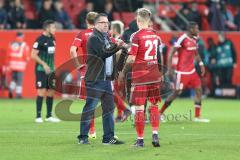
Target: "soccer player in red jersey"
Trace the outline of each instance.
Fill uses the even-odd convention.
[[[97,13],[95,12],[89,12],[86,17],[86,19],[87,29],[84,30],[78,33],[74,40],[70,49],[70,53],[73,59],[74,57],[75,59],[75,64],[79,70],[80,72],[81,77],[80,88],[80,95],[79,93],[80,99],[86,99],[86,91],[84,79],[86,70],[87,51],[86,46],[87,48],[87,41],[91,34],[92,34],[94,26],[94,20],[97,15]],[[92,119],[90,125],[90,132],[89,134],[90,138],[96,138],[96,134],[94,124],[94,119]],[[79,56],[78,57],[77,51],[80,49],[82,49]]]
[[[162,115],[166,109],[172,102],[182,91],[183,89],[188,88],[194,88],[195,90],[195,116],[194,121],[199,122],[209,122],[209,120],[200,118],[201,106],[201,99],[202,95],[201,82],[200,78],[195,69],[194,61],[195,63],[195,61],[200,65],[201,71],[201,76],[204,76],[205,72],[204,64],[203,63],[198,53],[197,48],[197,40],[199,29],[197,23],[193,22],[190,22],[188,26],[188,31],[180,36],[177,41],[174,45],[170,52],[169,58],[168,61],[168,69],[170,70],[172,65],[172,61],[173,53],[178,52],[178,61],[175,72],[176,72],[176,81],[174,93],[169,96],[166,100],[160,111]]]
[[[131,48],[127,59],[127,63],[132,63],[132,70],[131,74],[132,80],[131,89],[130,102],[135,108],[135,126],[137,134],[137,140],[134,146],[137,147],[144,147],[144,130],[145,120],[144,109],[144,105],[147,100],[151,103],[150,108],[150,121],[152,128],[152,143],[154,147],[160,147],[158,135],[159,122],[160,116],[157,103],[161,101],[160,92],[161,73],[160,73],[158,65],[158,59],[160,55],[159,51],[161,43],[161,40],[154,30],[152,30],[149,26],[151,15],[151,13],[148,9],[142,8],[137,10],[137,24],[139,28],[138,32],[133,33],[130,40],[131,42]],[[119,73],[119,78],[122,79],[124,78],[124,72],[126,66],[120,74]]]

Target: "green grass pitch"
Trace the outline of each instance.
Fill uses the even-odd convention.
[[[211,122],[207,124],[201,123],[195,123],[183,118],[176,122],[172,121],[160,124],[160,138],[161,148],[153,148],[151,144],[151,128],[148,123],[145,128],[145,147],[138,149],[131,147],[136,137],[135,132],[130,120],[124,123],[118,123],[115,125],[116,131],[116,135],[127,143],[119,146],[106,146],[101,144],[102,130],[101,117],[96,120],[97,140],[90,140],[91,145],[78,145],[76,137],[79,132],[79,122],[63,122],[55,124],[45,122],[41,124],[34,123],[35,113],[35,100],[6,100],[0,99],[0,160],[92,160],[154,160],[152,159],[161,160],[239,160],[240,154],[240,105],[239,100],[208,99],[204,100],[202,116],[211,119]],[[191,99],[177,99],[166,113],[171,120],[173,115],[180,114],[190,116],[190,109],[193,117],[193,103]],[[76,101],[70,110],[75,113],[80,112],[84,102]],[[43,114],[45,117],[46,108],[44,104],[43,109]]]

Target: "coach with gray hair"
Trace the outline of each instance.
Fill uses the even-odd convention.
[[[123,142],[118,140],[114,136],[114,119],[113,115],[114,111],[114,102],[111,81],[113,77],[113,65],[114,67],[112,54],[113,55],[122,48],[121,44],[120,42],[112,43],[110,39],[108,34],[109,28],[109,22],[106,14],[99,13],[96,17],[94,23],[95,27],[93,33],[89,38],[87,44],[87,69],[85,77],[87,96],[86,103],[83,108],[82,113],[80,124],[80,135],[78,136],[79,144],[89,144],[88,138],[88,134],[90,127],[90,121],[94,116],[94,111],[99,101],[101,100],[102,110],[102,116],[103,130],[104,132],[102,142],[104,144],[123,144]]]

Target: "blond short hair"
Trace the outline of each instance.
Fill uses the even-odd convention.
[[[98,14],[99,13],[93,12],[89,12],[86,17],[86,21],[91,25],[95,24],[94,23],[94,21],[96,17]]]
[[[151,20],[151,16],[152,14],[150,10],[145,8],[141,8],[137,10],[137,19],[141,21],[147,21],[147,22]]]

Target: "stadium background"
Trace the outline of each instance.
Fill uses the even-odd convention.
[[[73,39],[78,31],[74,30],[75,31],[58,31],[56,34],[56,68],[65,62],[70,59],[69,49]],[[26,69],[24,73],[23,90],[23,97],[30,98],[35,97],[36,93],[36,89],[33,86],[35,82],[35,78],[33,74],[34,72],[35,64],[32,60],[28,64]],[[238,45],[239,41],[240,33],[234,32],[230,32],[232,33],[227,33],[227,37],[232,40],[236,48],[238,55],[237,54],[238,59],[237,62],[238,62],[237,66],[234,70],[233,78],[232,78],[234,86],[235,85],[240,85],[240,51],[240,45]],[[0,31],[0,37],[5,37],[0,39],[1,46],[0,49],[1,61],[4,61],[4,55],[6,55],[7,47],[8,47],[8,43],[15,38],[16,32],[17,31]],[[34,41],[39,34],[41,34],[41,32],[40,31],[36,31],[30,30],[32,31],[23,31],[25,34],[25,39],[27,43],[31,46],[32,46]],[[201,32],[200,36],[205,40],[210,37],[213,37],[216,42],[217,42],[218,38],[218,33],[216,32]],[[162,38],[163,42],[169,42],[170,40],[174,34],[175,33],[166,33],[160,32],[159,34]],[[8,93],[7,89],[5,91],[1,93],[0,97],[7,97]],[[170,44],[168,43],[166,44],[170,46]]]
[[[139,150],[131,147],[135,139],[134,129],[130,120],[124,123],[116,123],[116,134],[127,143],[122,146],[105,146],[101,144],[102,127],[101,118],[97,118],[96,123],[97,139],[91,141],[91,145],[87,146],[81,146],[76,143],[76,136],[79,131],[79,121],[71,122],[65,121],[56,124],[46,123],[39,125],[34,122],[35,114],[35,98],[30,99],[0,99],[0,147],[1,159],[8,160],[25,160],[32,159],[36,160],[69,159],[75,160],[84,159],[97,159],[102,160],[115,159],[128,160],[165,159],[184,160],[188,159],[201,160],[210,160],[214,159],[223,160],[229,159],[234,160],[239,160],[240,155],[239,151],[240,131],[239,125],[240,121],[240,116],[239,99],[223,99],[207,98],[203,100],[203,117],[209,118],[211,122],[207,124],[197,123],[187,120],[182,120],[178,121],[170,119],[168,123],[161,123],[160,131],[161,141],[161,149],[156,149],[152,148],[150,143],[146,143],[145,148]],[[163,19],[169,16],[177,16],[173,10],[169,10],[169,6],[173,6],[179,9],[184,2],[190,2],[197,1],[201,9],[203,24],[203,29],[200,34],[208,48],[206,41],[209,37],[213,37],[216,43],[218,40],[218,30],[210,29],[210,25],[205,14],[209,12],[208,0],[160,0],[160,6],[155,5],[157,0],[118,0],[121,2],[140,2],[154,9],[157,16]],[[56,37],[57,41],[56,66],[59,66],[70,58],[69,48],[75,35],[79,30],[77,23],[77,16],[85,7],[85,0],[62,0],[65,9],[71,18],[76,27],[74,30],[61,30],[57,32]],[[26,42],[31,47],[37,36],[41,33],[40,26],[37,25],[27,26],[28,29],[5,28],[0,30],[0,49],[1,79],[3,73],[7,48],[10,42],[14,40],[18,31],[25,33]],[[24,74],[23,94],[24,98],[36,97],[36,91],[34,85],[34,63],[31,59]],[[224,30],[228,38],[232,40],[237,51],[237,68],[234,69],[234,73],[232,81],[235,86],[240,86],[240,50],[239,41],[240,33],[236,27],[235,31]],[[179,98],[173,103],[172,107],[165,113],[170,116],[188,114],[193,108],[193,101],[189,98]],[[40,2],[43,0],[22,0],[25,15],[27,20],[27,24],[35,24],[38,20],[36,11],[33,2]],[[115,19],[122,19],[125,23],[125,28],[132,19],[134,14],[133,10],[139,6],[130,7],[126,5],[128,9],[124,11],[114,12]],[[166,32],[160,29],[160,25],[154,26],[158,28],[161,37],[165,43],[169,46],[169,41],[175,33],[183,33],[179,31]],[[238,15],[239,0],[227,0],[227,8],[230,9],[234,16]],[[72,113],[80,113],[85,102],[77,99],[71,107]],[[150,141],[151,137],[151,125],[146,125],[146,141]],[[0,91],[0,98],[7,97],[8,93],[7,89]],[[58,99],[54,102],[55,105],[62,100]],[[94,0],[103,3],[103,0]],[[12,0],[4,0],[9,3]],[[169,1],[171,5],[165,4]],[[43,107],[45,113],[45,107]]]

